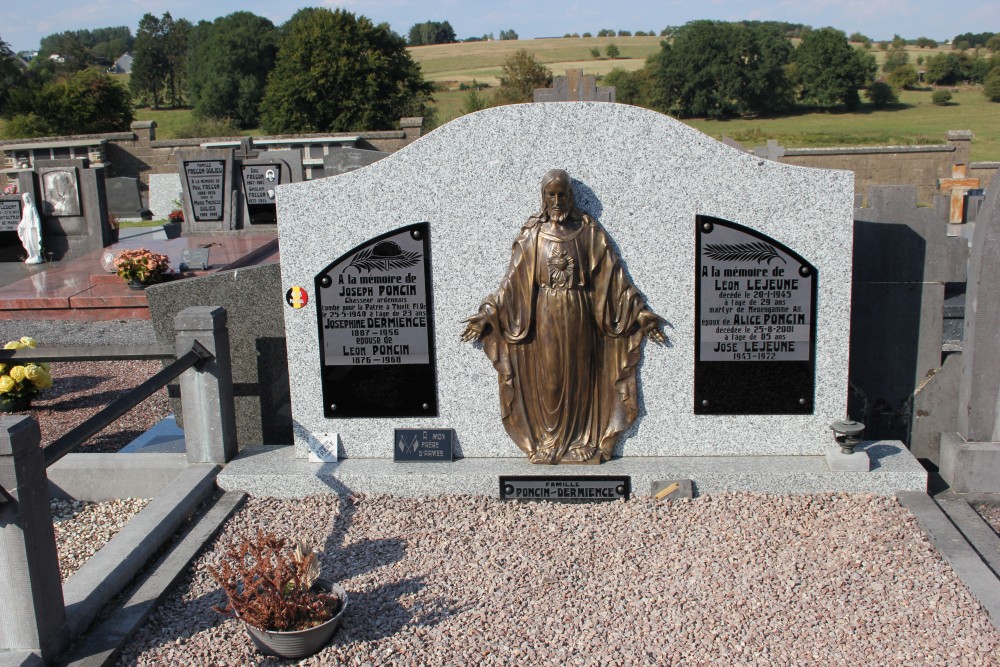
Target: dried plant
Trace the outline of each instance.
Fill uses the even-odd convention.
[[[339,611],[341,602],[337,596],[313,588],[320,573],[320,565],[315,551],[299,540],[292,551],[284,538],[258,530],[256,538],[240,543],[231,543],[224,552],[224,560],[218,568],[209,566],[208,570],[225,592],[228,602],[224,607],[212,607],[220,613],[236,617],[260,629],[274,631],[296,631],[312,627],[330,619]]]

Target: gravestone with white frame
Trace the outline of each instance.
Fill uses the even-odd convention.
[[[237,227],[234,206],[233,189],[235,157],[233,149],[178,150],[176,157],[182,185],[185,230],[193,233],[202,232],[229,231]]]

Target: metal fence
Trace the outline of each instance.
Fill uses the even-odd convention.
[[[0,351],[0,362],[80,361],[154,359],[172,360],[164,369],[42,449],[39,424],[30,416],[0,416],[0,588],[4,598],[0,608],[0,657],[5,652],[37,652],[47,663],[56,657],[70,641],[51,514],[46,469],[174,379],[180,378],[182,408],[185,415],[185,440],[188,463],[227,463],[237,452],[229,341],[225,310],[220,307],[192,307],[180,312],[175,319],[175,347],[155,345],[129,348],[77,347],[10,350]]]

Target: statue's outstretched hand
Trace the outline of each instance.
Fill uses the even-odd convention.
[[[468,323],[461,336],[463,342],[475,341],[481,339],[488,322],[485,313],[479,313],[462,321]]]
[[[666,341],[666,337],[661,328],[665,321],[657,315],[648,309],[645,309],[638,314],[638,321],[642,332],[645,337],[654,342],[663,345]]]

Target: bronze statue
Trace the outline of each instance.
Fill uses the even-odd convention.
[[[665,341],[660,318],[652,312],[626,274],[603,228],[592,217],[575,207],[570,177],[564,170],[551,170],[542,177],[542,209],[524,224],[512,247],[510,265],[496,293],[485,298],[477,314],[467,319],[462,341],[482,339],[484,350],[498,372],[502,420],[507,433],[534,464],[599,463],[610,459],[619,434],[630,426],[637,416],[636,377],[643,335],[660,344]]]

